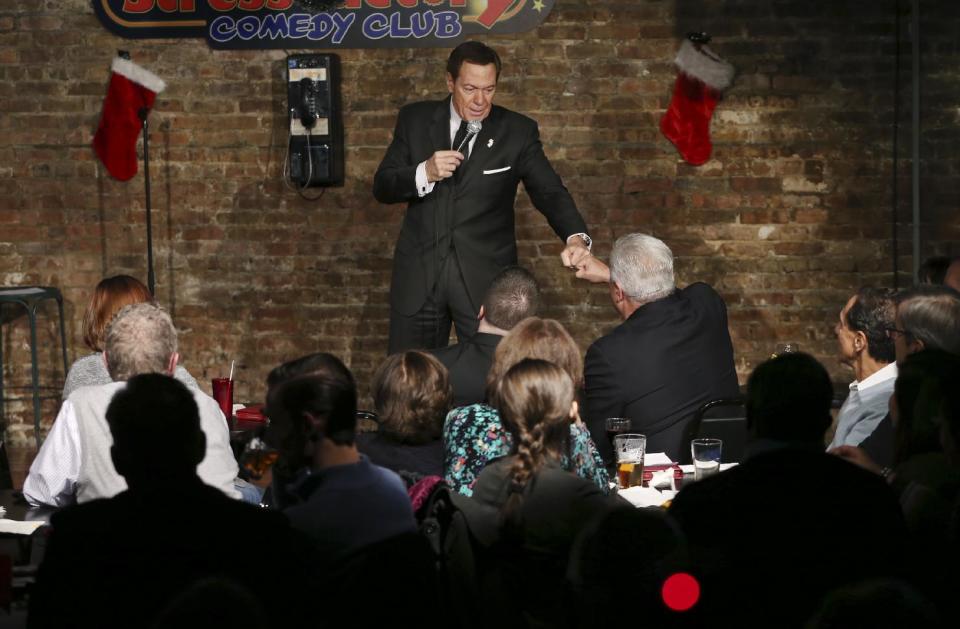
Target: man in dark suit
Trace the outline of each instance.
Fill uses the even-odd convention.
[[[758,366],[749,379],[746,405],[749,439],[746,460],[738,466],[697,482],[686,482],[668,510],[686,535],[703,594],[691,626],[709,623],[718,626],[761,627],[800,627],[809,618],[824,595],[838,587],[863,580],[903,576],[907,531],[895,495],[879,476],[823,451],[824,433],[831,423],[832,384],[824,367],[808,354],[783,354]]]
[[[446,346],[452,320],[461,341],[477,330],[476,315],[484,292],[499,269],[517,262],[514,205],[518,183],[522,182],[532,201],[567,246],[560,255],[564,266],[575,267],[588,257],[591,240],[574,201],[545,156],[536,121],[492,104],[502,64],[496,52],[480,42],[470,41],[455,47],[448,60],[446,81],[451,96],[445,100],[414,103],[401,108],[392,141],[376,173],[373,188],[375,198],[382,203],[409,203],[396,246],[391,287],[390,354],[407,349],[428,349]],[[468,123],[479,123],[479,133],[468,132]]]
[[[528,317],[536,316],[540,302],[539,286],[531,273],[520,266],[508,266],[494,278],[487,291],[478,314],[478,331],[473,336],[454,345],[432,350],[433,354],[447,367],[453,391],[453,406],[458,407],[483,402],[486,398],[486,378],[492,364],[495,350],[502,338],[518,323]]]
[[[608,281],[614,306],[624,322],[591,345],[585,357],[586,421],[600,453],[608,463],[612,458],[612,450],[605,433],[605,418],[624,417],[632,420],[632,431],[647,435],[647,452],[664,452],[674,460],[679,460],[684,430],[688,421],[699,406],[712,399],[736,396],[739,392],[725,305],[721,297],[708,285],[698,282],[680,290],[675,287],[672,252],[661,240],[642,234],[629,234],[618,239],[611,253],[609,269],[596,258],[587,258],[576,275],[594,281]]]
[[[301,626],[310,621],[320,571],[310,543],[290,527],[283,515],[234,500],[202,482],[195,469],[206,454],[205,433],[201,430],[198,407],[190,390],[170,376],[156,374],[134,375],[114,396],[105,414],[113,440],[111,456],[118,473],[124,477],[129,488],[111,498],[95,500],[64,509],[53,516],[49,545],[30,598],[30,627],[73,627],[130,628],[147,627],[183,593],[211,578],[225,587],[239,589],[251,605],[249,623],[256,627],[256,617],[268,618],[278,626]]]

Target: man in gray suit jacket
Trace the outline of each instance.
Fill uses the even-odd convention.
[[[395,250],[391,288],[390,353],[413,348],[429,349],[446,346],[452,320],[460,340],[472,336],[477,328],[476,314],[487,286],[500,269],[517,262],[514,205],[518,184],[522,181],[535,207],[545,215],[552,229],[567,244],[560,257],[566,266],[577,267],[588,257],[591,243],[586,226],[572,198],[544,154],[536,121],[492,104],[501,67],[498,53],[480,42],[469,41],[455,48],[448,59],[446,80],[451,96],[446,100],[414,103],[401,108],[393,139],[375,175],[373,191],[377,200],[384,203],[409,203]],[[469,123],[479,123],[480,132],[469,132]]]

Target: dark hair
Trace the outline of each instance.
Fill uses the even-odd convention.
[[[943,451],[940,441],[941,422],[946,421],[950,427],[956,425],[960,418],[955,417],[960,404],[960,357],[941,350],[927,349],[908,356],[899,368],[894,390],[897,418],[895,437],[895,462],[900,463],[918,454]]]
[[[503,330],[510,330],[525,318],[536,316],[540,305],[540,291],[536,279],[528,270],[516,265],[503,268],[493,279],[483,300],[484,316],[487,322]]]
[[[892,289],[864,287],[857,291],[854,301],[846,315],[846,324],[851,330],[863,332],[866,337],[868,355],[879,362],[890,363],[895,360],[894,342],[887,334],[887,328],[893,327],[896,311],[896,291]]]
[[[182,383],[167,375],[148,373],[131,377],[113,396],[105,415],[113,440],[113,454],[118,473],[129,479],[130,476],[149,479],[194,473],[205,452],[205,439],[201,430],[198,407],[190,390]]]
[[[832,591],[822,601],[819,609],[807,623],[806,629],[831,629],[861,627],[910,627],[914,629],[931,629],[942,627],[935,606],[912,586],[902,581],[890,579],[878,579],[847,584]]]
[[[355,441],[357,397],[355,380],[347,367],[336,357],[327,353],[316,353],[281,365],[273,370],[268,377],[268,390],[265,411],[271,422],[268,438],[280,452],[278,464],[282,473],[293,473],[302,466],[305,447],[308,438],[313,441],[326,438],[339,445],[350,445]]]
[[[501,70],[501,61],[499,55],[492,48],[481,42],[472,40],[461,43],[453,49],[448,59],[446,70],[455,81],[458,77],[461,66],[465,62],[483,66],[494,63],[496,70],[496,77],[498,81]]]
[[[563,369],[547,361],[538,359],[524,359],[509,369],[497,386],[497,409],[503,424],[513,438],[513,453],[516,457],[510,472],[511,486],[510,495],[502,510],[504,520],[512,521],[522,500],[522,493],[534,475],[550,460],[559,460],[568,447],[570,430],[570,411],[575,395],[573,381]]]
[[[832,422],[830,411],[833,394],[833,388],[827,370],[815,359],[806,353],[790,353],[780,355],[759,365],[748,378],[746,408],[748,427],[755,437],[789,442],[811,444],[823,444],[825,432]]]
[[[379,432],[389,440],[397,443],[422,444],[437,440],[441,437],[444,419],[452,404],[452,389],[446,367],[432,355],[417,351],[408,351],[389,356],[375,372],[372,385],[372,395],[380,426]]]
[[[920,284],[943,285],[946,274],[953,260],[947,256],[934,256],[926,259],[920,266],[918,270],[918,280]]]
[[[897,299],[898,304],[897,317],[902,327],[911,338],[922,342],[924,349],[941,349],[954,354],[960,354],[960,293],[946,286],[921,285],[898,294]]]
[[[153,297],[145,285],[135,278],[128,275],[117,275],[105,278],[98,283],[85,310],[82,323],[83,337],[84,342],[91,350],[99,352],[104,350],[106,329],[116,314],[126,305],[153,302]]]

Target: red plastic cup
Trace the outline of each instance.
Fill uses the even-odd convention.
[[[212,387],[213,397],[218,403],[223,413],[229,427],[233,413],[233,381],[228,378],[214,378],[212,381]]]

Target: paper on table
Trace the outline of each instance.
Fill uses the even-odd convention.
[[[624,498],[636,507],[642,507],[661,506],[667,499],[661,492],[656,489],[645,487],[636,486],[618,491],[618,495]]]
[[[684,473],[685,474],[693,474],[695,465],[690,464],[685,465],[681,465],[679,466]],[[720,471],[725,471],[729,469],[738,465],[737,461],[730,463],[720,463]]]
[[[0,519],[0,533],[24,535],[30,535],[46,523],[43,521],[22,521],[7,519]]]
[[[669,457],[664,452],[654,452],[644,454],[644,465],[647,467],[665,465],[672,465],[673,463]]]

